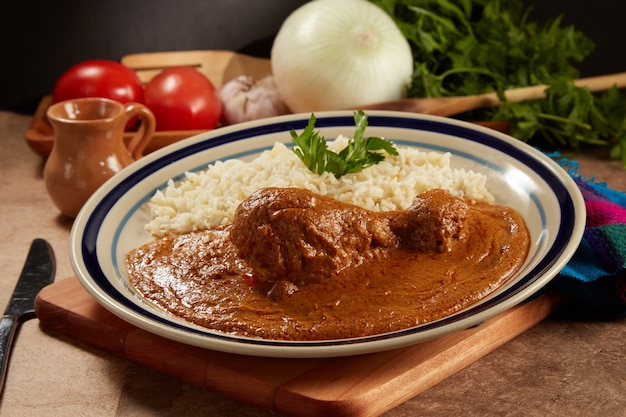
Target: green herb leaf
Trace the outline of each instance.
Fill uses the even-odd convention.
[[[314,130],[316,120],[313,113],[309,119],[307,126],[299,136],[293,129],[290,133],[294,145],[293,150],[308,168],[313,172],[320,174],[327,172],[333,173],[337,179],[346,174],[359,172],[368,167],[377,164],[385,159],[384,152],[390,155],[399,155],[393,143],[380,137],[363,137],[367,126],[367,115],[362,111],[358,111],[353,114],[356,128],[354,136],[348,140],[347,146],[338,153],[329,150],[325,139]]]
[[[580,75],[576,65],[586,59],[595,47],[593,41],[572,26],[563,25],[563,15],[543,23],[531,21],[531,9],[519,0],[368,0],[378,5],[393,18],[411,46],[415,62],[413,78],[408,91],[409,97],[433,97],[469,95],[495,91],[501,94],[505,89],[542,84],[553,86],[546,100],[507,104],[504,109],[484,109],[456,117],[467,120],[496,120],[510,122],[511,134],[519,139],[541,145],[547,142],[559,150],[577,150],[582,145],[611,146],[614,159],[621,159],[626,167],[626,136],[624,122],[626,95],[616,90],[600,95],[566,84]]]
[[[562,78],[546,90],[546,99],[530,102],[504,105],[498,110],[496,117],[511,122],[513,136],[525,141],[529,141],[539,135],[556,149],[567,147],[577,151],[584,145],[609,146],[614,140],[619,141],[613,149],[615,159],[623,159],[620,142],[626,137],[626,97],[614,88],[596,97],[586,88],[577,86]]]

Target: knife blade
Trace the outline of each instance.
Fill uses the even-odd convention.
[[[40,290],[54,281],[56,262],[53,250],[46,240],[38,238],[32,241],[25,263],[13,293],[0,322],[0,395],[3,390],[11,347],[19,324],[24,320],[35,317],[34,301]]]

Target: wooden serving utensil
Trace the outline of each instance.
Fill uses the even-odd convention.
[[[504,104],[495,92],[481,94],[464,96],[421,98],[409,98],[371,104],[359,107],[362,110],[391,110],[443,116],[451,116],[478,109],[498,106]],[[614,87],[621,88],[626,87],[626,72],[578,79],[573,81],[576,86],[587,87],[590,91],[595,92],[608,90]],[[548,85],[538,85],[511,89],[504,91],[506,99],[510,102],[519,102],[544,98]]]

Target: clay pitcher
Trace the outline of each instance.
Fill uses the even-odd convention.
[[[88,198],[107,180],[122,169],[141,157],[144,149],[154,134],[155,120],[151,111],[144,105],[137,103],[122,104],[106,98],[80,98],[53,104],[47,111],[47,116],[54,130],[55,136],[54,145],[44,167],[44,183],[52,200],[62,213],[69,217],[75,217]],[[128,143],[124,142],[124,132],[127,121],[136,117],[141,121],[141,126]]]

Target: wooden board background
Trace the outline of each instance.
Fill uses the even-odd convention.
[[[478,326],[410,347],[377,353],[337,358],[289,359],[255,357],[213,351],[187,345],[158,336],[137,328],[115,316],[99,305],[84,289],[74,276],[59,281],[41,290],[36,301],[37,316],[44,326],[152,369],[231,398],[285,415],[312,416],[377,416],[413,397],[496,349],[541,321],[555,308],[559,297],[553,294],[545,294],[501,314]]]

